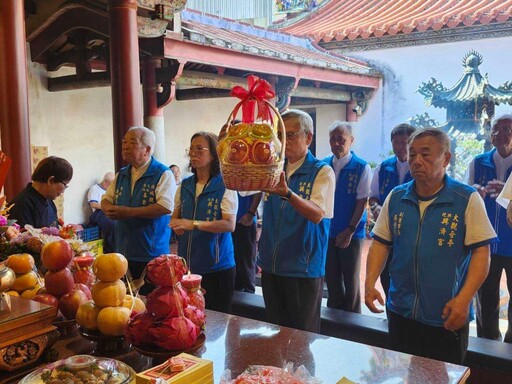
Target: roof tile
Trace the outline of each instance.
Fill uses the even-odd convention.
[[[308,38],[267,30],[249,25],[202,14],[188,10],[182,12],[182,27],[190,41],[197,41],[204,45],[211,45],[237,51],[250,53],[250,54],[276,58],[287,61],[303,62],[309,65],[322,68],[331,68],[354,73],[365,74],[374,73],[367,63],[328,51],[315,44]],[[320,33],[323,40],[333,38],[334,34],[324,31]],[[357,28],[357,36],[361,32],[362,28]]]
[[[439,30],[443,28],[454,28],[481,24],[500,23],[507,21],[512,17],[512,0],[350,0],[344,1],[330,0],[316,10],[306,15],[282,24],[277,24],[275,28],[285,32],[297,35],[308,35],[316,42],[328,42],[334,38],[338,41],[346,39],[364,39],[386,35],[405,34],[430,30]]]

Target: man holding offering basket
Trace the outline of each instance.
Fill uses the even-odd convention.
[[[308,148],[313,139],[313,121],[309,114],[299,110],[289,110],[282,114],[286,136],[285,159],[285,171],[281,173],[278,184],[273,188],[262,191],[267,193],[264,206],[262,235],[259,242],[259,251],[258,264],[262,270],[262,287],[268,320],[273,323],[313,332],[320,332],[320,313],[330,221],[333,214],[335,178],[332,168],[314,157]]]

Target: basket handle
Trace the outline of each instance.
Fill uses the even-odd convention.
[[[277,108],[272,104],[266,100],[264,100],[265,104],[274,112],[278,119],[278,125],[277,129],[280,131],[282,140],[280,140],[281,144],[280,158],[278,159],[281,161],[283,160],[285,155],[286,141],[286,134],[284,122]],[[227,128],[226,129],[226,133],[227,135],[232,127],[232,121],[234,120],[239,109],[241,107],[245,100],[243,100],[238,103],[230,114],[226,123]],[[274,131],[273,123],[272,128]]]

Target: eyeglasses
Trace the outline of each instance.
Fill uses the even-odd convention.
[[[185,149],[185,152],[187,156],[191,156],[189,155],[194,154],[200,155],[204,152],[206,151],[210,151],[208,147],[196,146],[197,147],[192,147]]]
[[[286,139],[289,140],[294,140],[299,134],[303,134],[305,132],[302,130],[300,130],[296,132],[286,132]],[[278,136],[278,137],[281,141],[282,138],[282,135],[279,131]]]
[[[57,182],[60,183],[64,186],[64,189],[67,189],[69,186],[70,185],[62,181]]]

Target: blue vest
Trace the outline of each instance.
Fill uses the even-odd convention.
[[[148,261],[160,255],[169,253],[170,227],[169,229],[170,213],[156,218],[133,218],[116,221],[116,250],[129,260],[140,261]],[[131,194],[131,165],[123,168],[118,173],[115,192],[114,204],[122,206],[139,207],[150,205],[156,203],[156,194],[155,190],[162,175],[168,168],[153,158],[146,172],[135,183],[133,194]]]
[[[362,174],[367,164],[368,163],[352,153],[352,159],[340,171],[336,182],[334,206],[334,215],[331,221],[329,238],[335,238],[341,232],[346,229],[350,223],[356,204],[357,189]],[[366,208],[362,217],[352,237],[358,239],[362,239],[366,238]],[[334,156],[329,156],[323,160],[333,167],[333,162]]]
[[[380,204],[383,204],[386,198],[393,188],[401,184],[399,178],[399,173],[397,167],[397,156],[392,157],[387,159],[382,162],[379,171],[379,198]],[[403,182],[404,183],[411,181],[412,177],[409,170],[405,176]]]
[[[325,263],[328,241],[328,235],[330,219],[322,219],[319,224],[314,224],[296,211],[288,201],[282,200],[278,195],[269,195],[264,207],[262,236],[259,242],[259,256],[258,263],[263,271],[282,276],[292,277],[315,278],[325,276]],[[327,164],[317,159],[308,151],[305,161],[293,174],[289,179],[288,185],[296,194],[305,199],[310,199],[314,181],[320,169]]]
[[[414,181],[396,187],[391,193],[389,204],[389,224],[392,235],[392,242],[388,244],[393,246],[393,257],[390,263],[390,286],[387,304],[389,309],[407,318],[413,319],[432,326],[443,326],[444,321],[441,317],[445,304],[458,294],[465,281],[471,256],[471,249],[464,246],[466,231],[465,214],[470,196],[476,189],[445,176],[444,186],[436,198],[425,210],[423,219],[420,215],[417,196],[414,191]],[[474,248],[494,242],[495,238],[473,245]]]
[[[232,237],[230,232],[222,233],[218,234],[199,230],[187,231],[179,238],[178,251],[179,255],[186,258],[187,262],[192,273],[203,274],[221,271],[231,268],[235,266],[234,254]],[[181,186],[181,217],[185,219],[208,221],[218,220],[222,218],[221,203],[226,189],[220,174],[211,179],[196,199],[196,176],[193,175],[183,180]]]
[[[508,226],[506,218],[506,209],[497,203],[495,199],[487,195],[484,200],[488,216],[493,227],[500,241],[499,243],[491,245],[491,254],[512,257],[512,229]],[[490,180],[497,179],[496,169],[493,160],[493,155],[496,149],[490,151],[475,157],[474,166],[474,182],[485,187]],[[512,167],[506,170],[505,181],[512,171]]]

